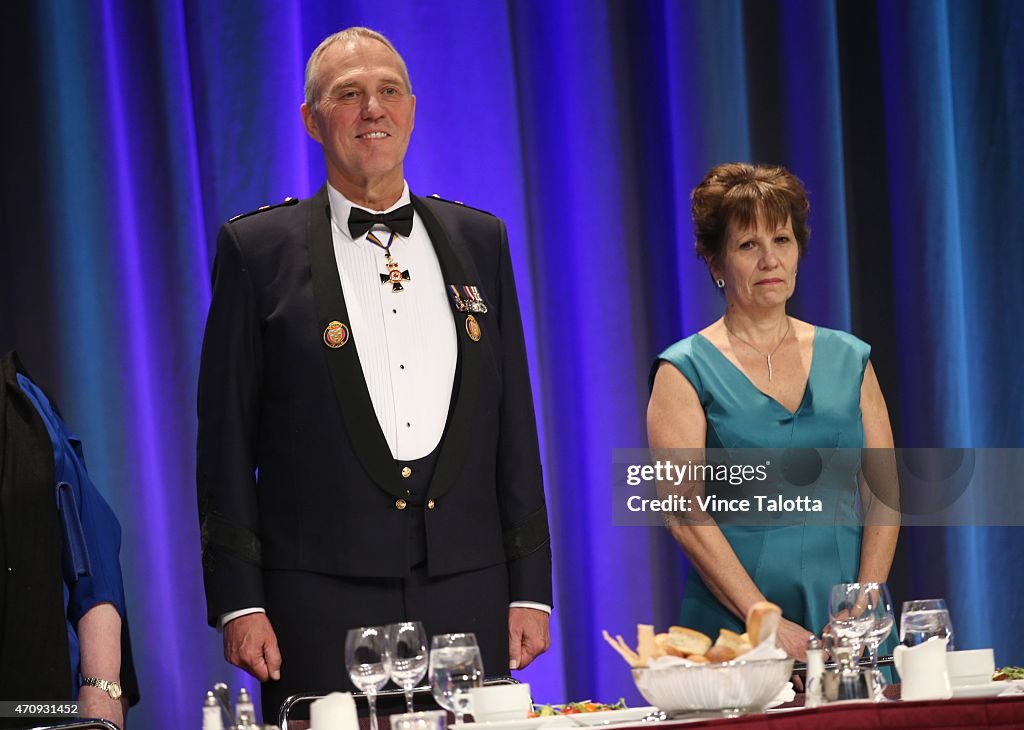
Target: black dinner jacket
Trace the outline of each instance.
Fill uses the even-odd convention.
[[[504,222],[490,214],[436,198],[411,197],[437,253],[446,283],[479,287],[489,311],[475,314],[481,333],[479,341],[471,339],[466,315],[449,296],[458,335],[458,364],[452,402],[435,469],[426,497],[413,504],[378,422],[362,374],[357,345],[360,333],[351,329],[333,250],[329,204],[325,185],[314,197],[264,209],[223,224],[218,236],[211,305],[203,344],[199,383],[197,477],[208,617],[213,624],[222,613],[263,604],[262,569],[294,569],[349,576],[402,577],[409,571],[408,522],[419,509],[425,524],[428,573],[445,575],[508,562],[511,599],[551,603],[551,557],[538,446],[522,328]],[[350,341],[335,350],[324,345],[324,331],[332,320],[346,324]]]

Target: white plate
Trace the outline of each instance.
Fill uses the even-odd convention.
[[[565,716],[551,716],[508,721],[494,722],[464,723],[461,727],[467,730],[537,730],[551,728],[564,728],[575,727],[574,723]]]
[[[1013,680],[1009,681],[994,681],[980,684],[952,686],[953,698],[978,698],[999,695],[1008,690],[1013,694],[1024,694],[1024,680]]]
[[[565,728],[585,726],[597,726],[640,721],[659,709],[650,705],[625,709],[566,715],[558,715],[500,722],[465,723],[462,727],[471,730],[546,730],[550,728]]]
[[[573,714],[566,717],[578,725],[597,726],[639,721],[651,714],[660,711],[656,706],[642,706],[625,709]]]

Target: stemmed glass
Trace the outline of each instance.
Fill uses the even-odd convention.
[[[845,636],[854,648],[854,656],[860,656],[862,646],[867,645],[870,658],[870,668],[876,700],[881,700],[886,681],[878,668],[878,648],[891,632],[895,621],[889,592],[885,583],[866,582],[862,583],[839,584],[832,587],[830,599],[831,630],[839,637]]]
[[[866,595],[865,613],[873,617],[873,623],[865,636],[871,662],[871,670],[878,699],[882,698],[882,691],[887,683],[884,676],[878,668],[878,653],[880,645],[887,639],[892,632],[895,621],[891,598],[886,583],[863,583],[863,587]]]
[[[868,601],[868,596],[863,589],[864,584],[856,583],[833,584],[830,594],[829,610],[831,631],[838,638],[845,638],[849,641],[854,657],[859,657],[862,651],[866,636],[874,624],[874,617],[865,611]]]
[[[900,642],[908,646],[915,646],[933,637],[948,638],[947,650],[954,650],[952,625],[947,605],[943,599],[911,600],[904,602],[902,608],[900,632]]]
[[[482,659],[474,633],[455,633],[438,635],[432,638],[429,662],[429,672],[433,696],[438,704],[455,714],[455,725],[463,724],[463,715],[471,711],[471,700],[470,689],[483,686],[484,675]]]
[[[414,713],[413,700],[413,690],[426,674],[428,663],[428,651],[425,632],[421,622],[402,622],[389,625],[385,627],[389,652],[391,658],[390,678],[404,690],[407,712]]]
[[[370,730],[377,730],[376,693],[388,682],[390,661],[387,639],[383,627],[362,627],[347,631],[345,650],[345,661],[352,683],[366,695],[370,712]]]

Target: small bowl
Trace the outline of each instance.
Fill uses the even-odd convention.
[[[951,684],[957,686],[984,684],[990,683],[995,672],[995,660],[993,648],[985,649],[950,651],[946,653],[947,666]]]
[[[713,712],[728,716],[761,711],[782,691],[792,673],[793,658],[778,659],[743,660],[687,666],[679,664],[653,668],[636,668],[632,670],[634,680],[639,691],[646,700],[667,713],[682,712]]]
[[[470,710],[475,722],[501,722],[527,719],[532,708],[530,685],[525,683],[503,684],[472,688],[469,692],[472,701]]]

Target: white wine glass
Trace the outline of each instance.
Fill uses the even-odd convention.
[[[464,715],[471,710],[471,689],[483,686],[484,672],[480,651],[473,633],[438,634],[432,638],[429,665],[430,680],[433,696],[440,706],[454,713],[456,726],[462,724]]]
[[[846,638],[849,642],[854,657],[859,658],[863,650],[867,635],[874,625],[874,617],[868,612],[869,594],[863,587],[870,584],[851,583],[835,584],[831,588],[829,605],[830,627],[831,631],[837,639]]]
[[[390,678],[404,690],[407,712],[414,713],[413,700],[413,690],[424,677],[427,671],[429,655],[424,628],[419,621],[394,623],[385,627],[391,661],[390,666]]]
[[[864,613],[872,617],[872,623],[865,636],[867,646],[871,663],[871,669],[877,699],[882,700],[884,688],[887,683],[884,676],[878,667],[878,654],[880,645],[892,634],[895,618],[890,595],[886,583],[862,583]]]
[[[390,661],[387,639],[383,627],[362,627],[349,630],[346,635],[345,660],[350,679],[354,685],[366,695],[368,701],[370,714],[370,730],[378,730],[376,707],[376,693],[388,682]]]
[[[900,643],[909,646],[915,646],[933,637],[948,638],[947,648],[948,652],[954,650],[953,629],[947,605],[943,599],[924,599],[904,602],[902,608],[900,631]]]

